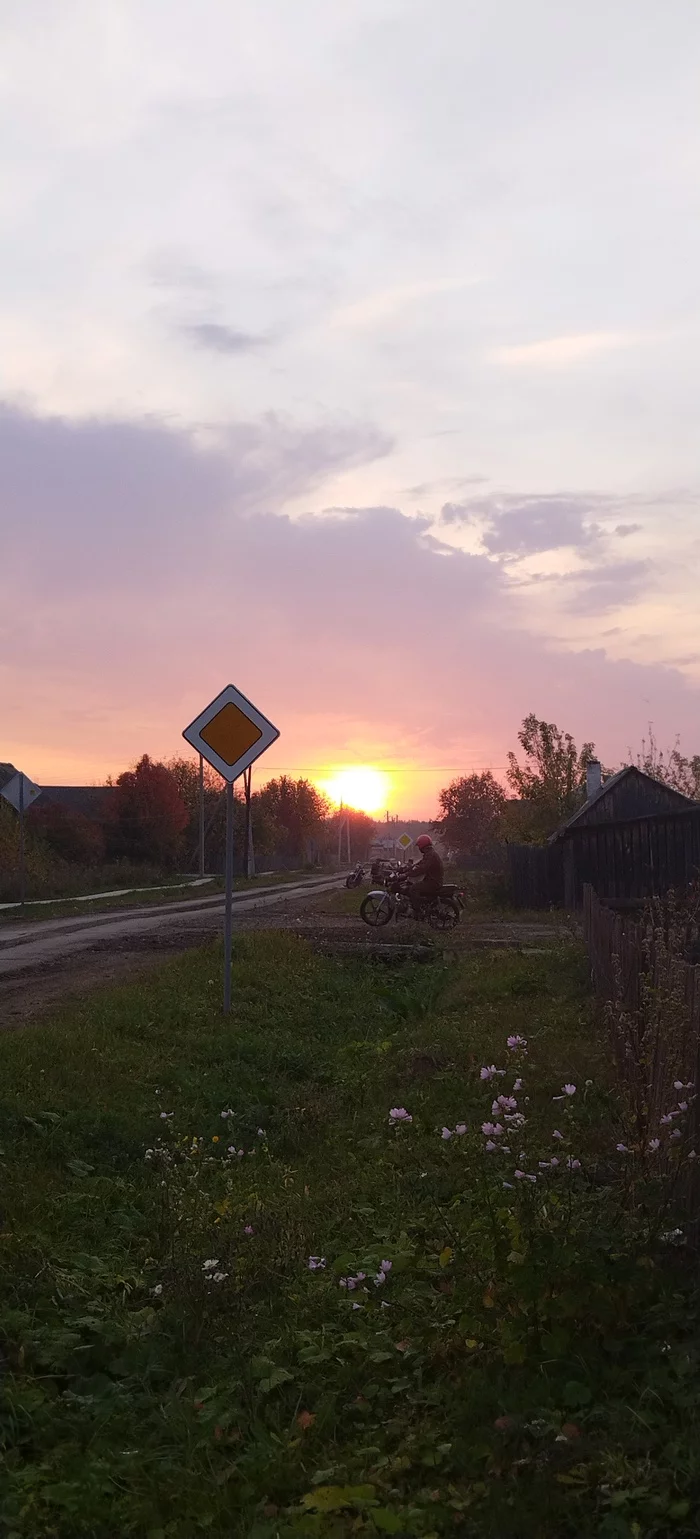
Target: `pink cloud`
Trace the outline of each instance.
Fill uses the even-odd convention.
[[[0,416],[2,500],[7,513],[0,578],[0,675],[4,730],[0,759],[20,760],[35,777],[79,781],[117,770],[141,752],[178,752],[181,727],[231,678],[262,706],[283,731],[273,762],[303,766],[370,756],[411,766],[503,765],[523,714],[536,709],[581,737],[594,738],[606,763],[614,763],[654,720],[660,740],[682,734],[691,749],[700,696],[674,668],[607,659],[603,645],[566,653],[525,631],[500,566],[485,557],[443,546],[426,521],[406,518],[395,507],[349,509],[293,520],[278,511],[290,497],[313,496],[328,473],[383,453],[386,443],[373,429],[334,426],[305,432],[277,419],[232,426],[212,447],[157,423],[61,422],[7,411]]]

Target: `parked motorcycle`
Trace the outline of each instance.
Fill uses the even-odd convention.
[[[375,889],[366,895],[360,907],[360,916],[367,925],[373,928],[383,927],[392,920],[413,916],[413,910],[410,899],[410,884],[402,871],[386,877],[383,889]],[[434,929],[442,931],[451,930],[459,923],[464,902],[463,893],[454,885],[445,885],[435,897],[421,900],[421,917]]]
[[[365,876],[364,866],[360,863],[357,863],[352,871],[346,878],[346,888],[351,889],[361,886]]]

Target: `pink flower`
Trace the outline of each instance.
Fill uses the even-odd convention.
[[[308,1259],[308,1269],[313,1271],[325,1268],[326,1264],[326,1258],[317,1256],[310,1256]]]
[[[562,1087],[563,1091],[566,1096],[573,1096],[576,1092],[576,1085],[568,1083]]]
[[[481,1130],[484,1135],[490,1136],[496,1134],[497,1129],[497,1125],[492,1122],[488,1121],[482,1124]]]
[[[670,1135],[670,1140],[677,1140],[681,1138],[682,1134],[680,1129],[675,1129]]]
[[[495,1065],[480,1068],[480,1079],[483,1081],[488,1081],[499,1073]]]
[[[685,1088],[684,1083],[678,1080],[674,1082],[674,1088],[679,1091]]]
[[[558,1140],[563,1140],[564,1136],[559,1130],[554,1130],[552,1137]]]
[[[623,1142],[619,1142],[616,1147],[618,1152],[625,1153],[630,1153],[628,1148]]]
[[[581,1162],[577,1159],[572,1159],[570,1156],[567,1160],[567,1168],[570,1170],[579,1170],[581,1167]]]
[[[380,1270],[384,1273],[388,1273],[392,1268],[393,1264],[391,1260],[382,1260],[380,1263]]]
[[[452,1138],[453,1135],[451,1130],[447,1127],[443,1127],[441,1136],[442,1140],[446,1141]]]
[[[505,1111],[517,1111],[517,1100],[512,1096],[509,1097],[502,1095],[497,1098],[497,1105]]]
[[[665,1114],[660,1120],[661,1126],[667,1126],[671,1124],[673,1120],[673,1114]]]
[[[688,1101],[682,1101],[678,1103],[678,1110],[681,1112],[686,1112],[688,1109]]]
[[[412,1117],[405,1108],[401,1107],[390,1109],[389,1118],[391,1126],[401,1122],[408,1123],[412,1123]]]
[[[527,1039],[520,1035],[517,1034],[507,1037],[507,1045],[510,1050],[514,1051],[527,1048]]]
[[[649,1141],[648,1148],[650,1152],[657,1152],[660,1146],[660,1141],[657,1137]]]
[[[498,1149],[498,1145],[492,1141],[494,1140],[488,1139],[485,1145],[486,1152],[492,1152]]]
[[[522,1090],[522,1079],[518,1078],[515,1082],[513,1088],[514,1092],[518,1092]]]
[[[246,1225],[244,1231],[247,1236],[252,1236],[254,1233],[254,1228],[250,1225]]]
[[[463,1136],[467,1133],[468,1129],[466,1124],[461,1123],[456,1125],[455,1130],[456,1135]]]

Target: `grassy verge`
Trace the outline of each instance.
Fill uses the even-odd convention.
[[[45,1024],[0,1038],[3,1191],[0,1419],[5,1432],[0,1531],[9,1539],[184,1539],[201,1534],[258,1539],[399,1535],[533,1539],[698,1534],[698,1288],[679,1251],[659,1245],[659,1214],[632,1205],[622,1179],[607,1054],[593,1024],[582,956],[575,947],[544,957],[489,955],[397,973],[320,959],[293,937],[266,933],[237,941],[232,1017],[220,1016],[220,950],[188,953],[136,988],[111,989]],[[487,1150],[481,1127],[495,1094],[513,1095],[521,1110],[509,1109],[508,1153]],[[494,1063],[508,1073],[483,1081],[479,1070]],[[527,1036],[529,1049],[506,1048],[507,1036]]]
[[[111,897],[98,893],[88,900],[66,899],[53,902],[27,902],[23,909],[15,908],[0,911],[0,923],[24,922],[79,915],[125,908],[144,907],[212,896],[223,893],[225,885],[223,877],[215,876],[203,886],[193,886],[194,877],[181,878],[154,888],[141,890],[138,884],[130,891]],[[301,870],[292,872],[271,873],[250,879],[234,877],[234,891],[253,891],[257,888],[296,883],[332,874],[328,872],[312,873]]]

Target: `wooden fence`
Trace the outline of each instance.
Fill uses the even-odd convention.
[[[678,1127],[683,1134],[681,1175],[676,1194],[692,1220],[694,1244],[700,1240],[700,1157],[693,1163],[686,1158],[691,1149],[700,1156],[700,1073],[700,966],[692,958],[697,954],[698,924],[689,904],[685,911],[673,901],[652,900],[639,918],[616,912],[602,903],[589,883],[584,886],[583,930],[588,952],[594,991],[606,1008],[616,1060],[638,1148],[648,1149],[651,1138],[660,1138],[662,1160],[672,1146],[671,1133]],[[688,1111],[680,1115],[676,1110],[682,1101],[688,1102]],[[664,1125],[661,1119],[672,1112],[674,1123]],[[679,1093],[675,1083],[680,1082],[686,1088]]]
[[[638,906],[649,898],[665,894],[672,889],[682,893],[700,878],[700,806],[686,810],[654,814],[629,820],[579,826],[565,831],[554,843],[543,847],[508,845],[511,899],[515,907],[563,906],[571,910],[582,908],[584,888],[589,883],[603,901],[612,906]]]
[[[539,909],[564,906],[564,878],[563,849],[560,844],[541,846],[507,844],[509,892],[512,904],[516,908]]]

